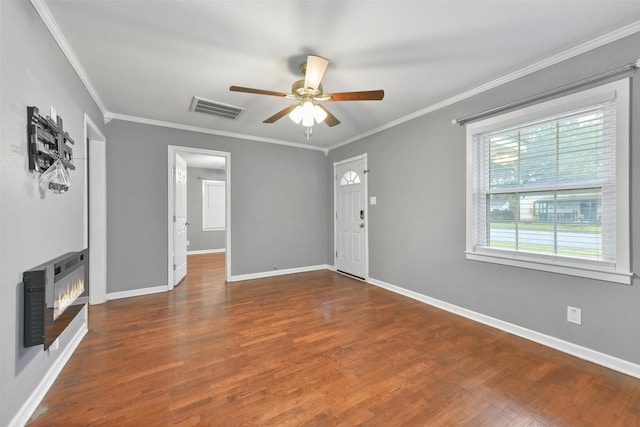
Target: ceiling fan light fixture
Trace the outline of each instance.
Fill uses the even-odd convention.
[[[314,118],[315,120],[318,124],[322,122],[326,119],[328,114],[327,113],[324,109],[317,105],[313,105],[313,112]]]
[[[289,114],[289,118],[296,124],[301,124],[306,127],[310,127],[314,125],[314,123],[321,123],[327,118],[328,114],[324,109],[310,101],[305,101],[296,106]]]
[[[309,101],[305,101],[302,106],[302,125],[307,127],[312,126],[313,126],[314,122],[314,107],[313,103]]]
[[[296,124],[300,124],[303,118],[303,109],[301,105],[297,105],[289,114],[289,118]]]

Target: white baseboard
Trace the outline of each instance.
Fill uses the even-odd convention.
[[[219,249],[195,250],[189,251],[187,251],[187,255],[207,254],[216,253],[222,253],[226,252],[226,248],[221,248]]]
[[[8,427],[22,427],[26,424],[66,364],[88,331],[88,315],[87,306],[85,305],[81,312],[84,318],[84,322],[57,359],[52,364],[50,368],[45,375],[34,391],[25,402],[13,419],[9,422]]]
[[[368,283],[408,297],[458,315],[507,332],[577,357],[640,379],[640,365],[585,347],[578,345],[544,334],[482,314],[403,288],[369,277]]]
[[[156,293],[167,292],[167,286],[157,286],[153,287],[143,288],[125,291],[115,292],[107,294],[107,300],[112,300],[152,294]]]
[[[264,272],[246,274],[240,275],[230,276],[230,282],[249,280],[283,275],[313,271],[330,269],[329,265],[323,264],[325,265],[308,266],[288,269],[268,271]]]

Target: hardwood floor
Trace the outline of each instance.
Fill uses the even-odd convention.
[[[34,414],[29,426],[159,426],[166,425],[263,426],[340,426],[640,426],[640,380],[635,379],[342,275],[321,271],[225,284],[223,254],[189,256],[188,275],[173,292],[116,300],[90,307],[90,330]]]

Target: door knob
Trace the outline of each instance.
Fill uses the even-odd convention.
[[[360,223],[359,227],[360,225],[360,228],[364,228],[365,224],[364,226],[364,223]]]

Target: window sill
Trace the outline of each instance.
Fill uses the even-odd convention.
[[[630,285],[633,273],[629,272],[616,271],[614,267],[599,266],[591,264],[587,265],[580,265],[579,261],[572,263],[563,259],[559,259],[550,257],[538,256],[531,254],[523,254],[506,251],[484,249],[475,251],[465,251],[466,259],[471,260],[511,266],[574,276],[611,282]]]
[[[211,231],[223,231],[227,229],[223,227],[221,228],[216,228],[210,227],[212,228],[202,228],[203,233],[204,232]]]

